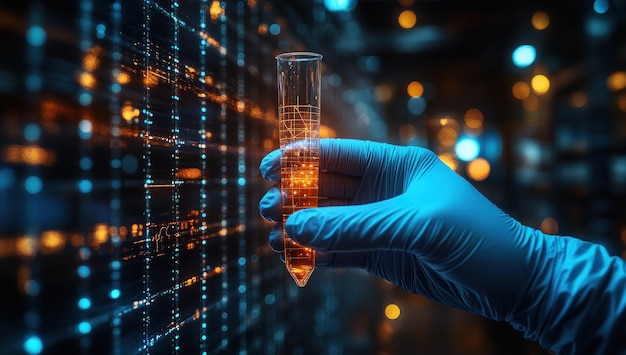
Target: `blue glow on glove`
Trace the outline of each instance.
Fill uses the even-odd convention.
[[[295,241],[320,251],[319,265],[323,267],[357,267],[386,279],[405,289],[441,303],[495,320],[507,321],[529,338],[537,341],[545,348],[555,352],[574,353],[601,350],[603,354],[626,348],[626,264],[618,258],[610,257],[604,247],[569,237],[551,236],[521,224],[494,205],[468,182],[444,164],[429,150],[416,147],[405,147],[367,141],[343,139],[322,139],[321,144],[320,169],[320,208],[306,209],[292,214],[287,220],[286,231]],[[273,221],[280,221],[280,192],[275,185],[260,201],[259,207],[262,217]],[[261,173],[269,180],[279,183],[279,154],[272,152],[260,164]],[[270,244],[275,251],[283,250],[279,222],[270,233]]]

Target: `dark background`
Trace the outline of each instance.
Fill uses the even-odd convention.
[[[226,353],[231,354],[547,354],[535,342],[524,339],[507,324],[494,322],[433,303],[357,270],[316,270],[306,288],[297,288],[266,241],[271,224],[259,217],[257,203],[271,185],[258,174],[259,159],[277,146],[275,55],[288,51],[311,50],[324,55],[322,120],[324,136],[368,139],[430,148],[504,210],[526,224],[549,233],[574,236],[604,244],[612,254],[626,256],[626,4],[622,1],[455,1],[449,0],[345,1],[347,8],[336,12],[337,1],[307,0],[187,1],[85,0],[53,3],[42,1],[2,2],[0,8],[0,278],[5,301],[0,307],[0,352],[36,354]],[[549,91],[515,98],[513,85],[528,85],[538,73],[550,80]],[[536,59],[527,67],[517,67],[512,60],[512,52],[523,43],[536,47]],[[481,148],[477,156],[465,162],[455,148],[466,138]],[[409,9],[418,19],[409,29],[400,27],[397,16]],[[546,29],[533,28],[532,18],[539,10],[549,15]],[[423,86],[421,97],[411,99],[406,87],[415,80]],[[392,303],[401,309],[398,319],[387,318],[385,308]],[[477,161],[489,165],[480,177],[471,172]],[[479,123],[466,120],[467,111],[481,114]]]

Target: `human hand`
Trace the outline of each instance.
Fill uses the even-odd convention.
[[[559,268],[568,263],[568,257],[593,250],[597,247],[573,238],[546,235],[539,231],[521,224],[494,205],[468,182],[444,164],[428,149],[346,139],[322,139],[320,147],[320,208],[305,209],[289,215],[285,228],[289,236],[299,243],[319,251],[318,267],[357,267],[384,278],[405,289],[425,296],[434,301],[493,319],[507,321],[530,338],[540,340],[545,347],[553,346],[563,331],[551,329],[549,320],[561,317],[553,308],[560,293],[572,291],[562,288],[577,281],[578,274],[564,273]],[[275,185],[260,201],[260,212],[267,220],[280,221],[280,189]],[[277,183],[280,178],[280,151],[273,151],[262,160],[260,168],[264,177]],[[278,252],[282,251],[281,226],[279,221],[270,234],[270,245]]]

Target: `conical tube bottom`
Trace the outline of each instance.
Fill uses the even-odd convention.
[[[306,268],[290,267],[292,268],[287,267],[287,269],[289,273],[292,277],[297,285],[300,287],[304,287],[307,283],[314,270],[314,268]]]
[[[315,268],[315,251],[311,249],[300,246],[291,240],[287,239],[289,245],[285,250],[285,264],[287,270],[299,287],[304,287],[307,283]]]

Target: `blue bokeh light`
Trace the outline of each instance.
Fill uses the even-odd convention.
[[[457,143],[455,147],[455,151],[459,159],[463,161],[470,161],[478,157],[480,150],[480,146],[478,142],[475,138],[471,137],[462,137]]]
[[[81,309],[85,310],[90,308],[91,304],[91,302],[89,298],[84,297],[78,300],[78,307]]]
[[[82,321],[84,322],[79,323],[77,327],[77,330],[82,334],[87,334],[91,331],[91,327],[92,328],[90,323],[86,321]]]
[[[594,11],[599,14],[603,14],[607,12],[609,7],[609,2],[606,0],[595,0],[593,6]]]
[[[324,4],[327,10],[331,12],[347,11],[351,11],[355,8],[357,4],[357,0],[324,0]]]
[[[530,65],[535,61],[536,57],[536,50],[534,46],[530,45],[520,45],[513,51],[512,58],[513,62],[516,66],[521,68],[526,67]]]
[[[30,176],[25,180],[25,184],[24,185],[27,192],[31,194],[35,194],[39,193],[42,189],[43,184],[41,178],[37,176]]]
[[[23,345],[23,348],[26,353],[32,355],[36,354],[40,354],[43,350],[43,344],[41,340],[38,336],[34,335],[32,335],[26,339]]]
[[[46,39],[46,32],[41,26],[35,25],[29,28],[26,34],[26,38],[29,44],[33,46],[41,46],[45,43]]]

